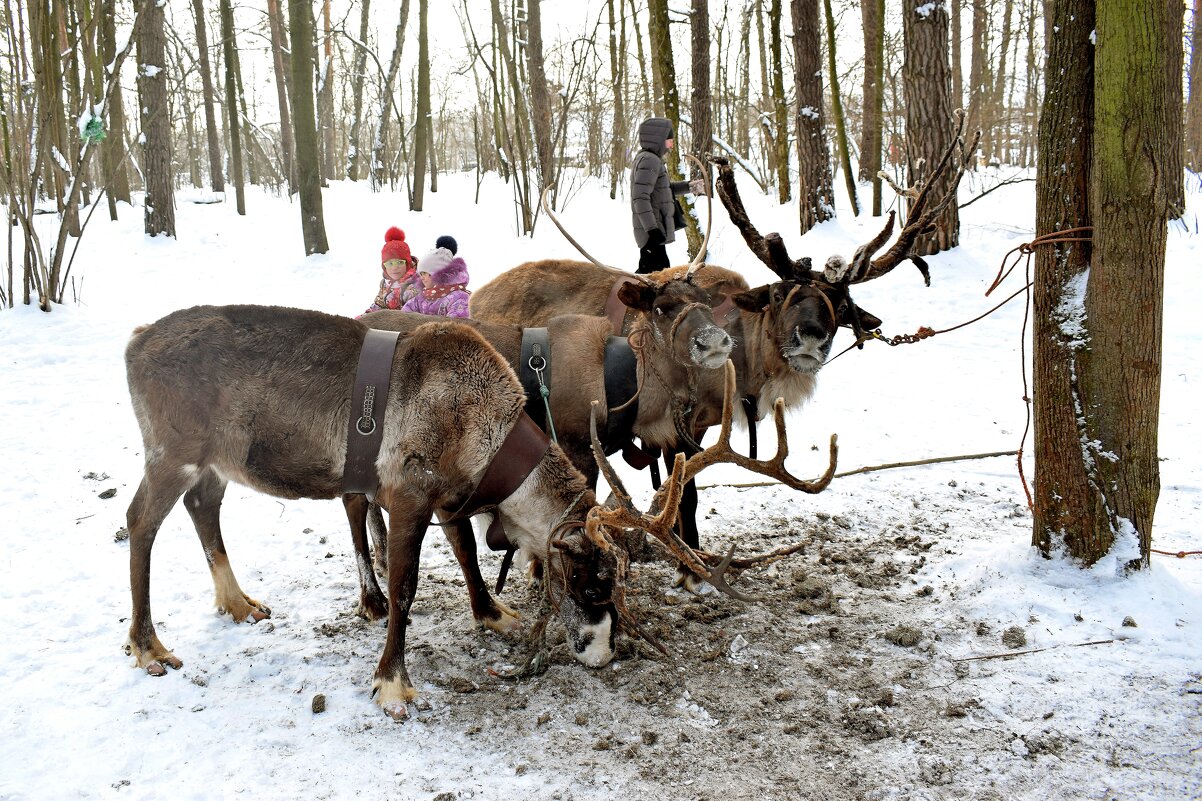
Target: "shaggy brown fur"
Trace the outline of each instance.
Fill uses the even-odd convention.
[[[332,498],[340,495],[354,374],[366,326],[355,320],[276,306],[200,307],[179,311],[135,332],[125,352],[129,387],[145,446],[146,472],[128,511],[133,611],[127,650],[145,670],[158,676],[183,664],[157,639],[149,607],[150,554],[158,527],[182,494],[214,576],[217,605],[239,621],[267,618],[271,610],[241,591],[227,558],[218,517],[226,483],[231,480],[281,498]],[[381,485],[377,498],[391,512],[388,537],[389,621],[387,640],[374,680],[378,703],[394,717],[404,717],[414,693],[404,665],[405,624],[416,589],[421,542],[432,512],[456,508],[471,492],[523,409],[524,397],[517,377],[495,350],[469,327],[444,320],[416,328],[397,345],[378,467]],[[564,513],[596,503],[582,476],[554,445],[512,498],[499,508],[519,546],[544,559],[553,551],[578,564],[559,566],[569,576],[593,563],[582,531],[569,532],[567,547],[551,548],[550,529]],[[473,554],[464,571],[469,584],[482,582]]]

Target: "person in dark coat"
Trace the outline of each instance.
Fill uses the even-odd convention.
[[[698,180],[695,187],[688,181],[669,182],[663,158],[665,153],[674,146],[674,133],[671,120],[653,117],[644,121],[637,130],[641,149],[632,163],[630,191],[633,230],[636,243],[641,250],[637,273],[648,273],[670,267],[665,245],[675,240],[675,229],[683,226],[676,223],[677,211],[674,195],[690,192],[699,193],[704,191],[703,181]]]

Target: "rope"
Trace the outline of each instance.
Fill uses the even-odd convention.
[[[1192,555],[1202,555],[1202,550],[1186,551],[1179,551],[1175,552],[1156,549],[1149,549],[1153,553],[1175,557],[1181,559],[1183,559]]]

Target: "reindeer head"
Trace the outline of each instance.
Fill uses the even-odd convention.
[[[671,352],[676,363],[686,367],[696,366],[713,369],[721,367],[730,355],[733,345],[730,335],[715,322],[713,315],[713,300],[709,292],[686,279],[672,279],[662,285],[635,282],[623,284],[617,297],[628,307],[644,314],[646,328],[659,344]]]
[[[829,355],[835,333],[840,326],[876,328],[882,323],[879,319],[855,306],[845,286],[832,284],[806,276],[797,280],[786,280],[748,290],[733,297],[736,306],[748,312],[762,314],[777,344],[780,356],[798,373],[815,373],[822,367]]]
[[[568,642],[576,659],[587,666],[597,668],[609,663],[614,656],[618,613],[613,601],[615,580],[618,570],[614,553],[603,550],[588,538],[581,524],[577,523],[553,536],[547,563],[548,592],[566,630]]]

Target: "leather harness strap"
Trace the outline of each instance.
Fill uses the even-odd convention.
[[[647,457],[633,444],[633,427],[637,417],[638,409],[637,393],[638,389],[637,359],[626,337],[611,336],[606,339],[604,358],[604,378],[605,402],[608,410],[602,448],[606,456],[622,449],[625,460],[638,470],[647,467]]]
[[[343,494],[364,494],[373,502],[379,481],[376,464],[383,436],[383,424],[388,398],[393,361],[399,333],[368,328],[361,350],[351,400],[351,411],[347,437],[347,447],[342,489]]]
[[[547,411],[541,392],[542,385],[551,386],[551,350],[547,328],[523,328],[519,362],[519,377],[527,399],[525,411],[539,428],[547,429]]]

